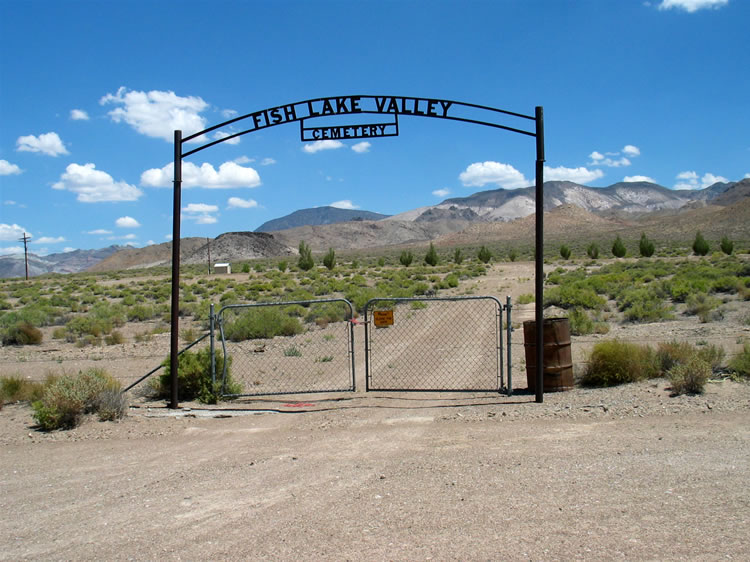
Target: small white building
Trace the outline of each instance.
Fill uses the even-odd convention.
[[[231,274],[231,264],[227,263],[216,263],[214,266],[214,273],[217,274]]]

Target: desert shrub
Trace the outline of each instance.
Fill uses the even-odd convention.
[[[251,339],[270,338],[277,336],[291,336],[302,332],[303,328],[298,318],[290,316],[274,307],[264,307],[256,309],[249,310],[239,315],[233,320],[224,325],[224,336],[231,341],[242,341]]]
[[[33,415],[40,429],[47,431],[72,428],[79,424],[83,415],[97,412],[103,402],[110,403],[112,398],[105,396],[120,392],[120,384],[102,369],[90,369],[75,375],[63,375],[50,382],[45,388],[41,398],[32,404]],[[115,418],[109,407],[103,413],[104,419],[117,419],[125,414],[125,402]]]
[[[642,233],[639,244],[639,249],[641,256],[646,257],[650,257],[654,254],[655,248],[654,243],[647,237],[645,233]]]
[[[454,288],[458,287],[459,283],[459,279],[457,275],[453,273],[446,276],[441,284],[446,286],[449,288]]]
[[[631,322],[656,322],[672,318],[671,307],[664,299],[660,293],[656,292],[645,286],[635,287],[624,291],[617,300],[619,309],[623,311],[625,320]]]
[[[293,345],[288,347],[283,350],[283,355],[287,357],[301,357],[302,353],[299,349],[299,348]]]
[[[604,308],[606,304],[606,300],[602,297],[596,294],[594,290],[580,283],[570,283],[559,286],[553,287],[545,291],[544,296],[544,306],[557,306],[561,308],[568,309],[575,307],[581,307],[589,309],[599,310]]]
[[[36,345],[41,344],[43,337],[42,332],[37,328],[27,323],[19,323],[3,329],[1,338],[3,345]]]
[[[570,327],[571,335],[587,335],[594,332],[594,322],[584,309],[576,307],[568,310],[568,316]]]
[[[569,247],[567,245],[563,244],[560,248],[560,253],[561,257],[565,260],[569,259],[571,255],[571,251]]]
[[[667,376],[671,383],[673,393],[678,395],[683,394],[702,394],[706,383],[712,372],[710,365],[696,354],[692,354],[685,363],[679,363],[672,367],[667,374]]]
[[[409,267],[413,260],[413,255],[411,251],[410,251],[405,250],[401,252],[399,259],[400,263],[405,267]]]
[[[287,270],[288,266],[288,265],[287,261],[283,260],[279,262],[278,262],[277,266],[279,271],[283,273],[284,272]]]
[[[310,306],[309,310],[305,316],[305,322],[311,323],[315,323],[322,326],[332,323],[341,322],[346,320],[349,314],[348,308],[344,303],[338,302],[326,303],[314,304]]]
[[[581,385],[595,387],[605,387],[638,381],[659,376],[660,372],[657,358],[651,347],[615,340],[611,340],[597,343],[593,348],[588,363],[581,380]]]
[[[598,258],[599,254],[599,248],[598,246],[594,241],[587,246],[586,251],[587,254],[589,258],[594,260]]]
[[[700,256],[704,256],[708,254],[710,248],[708,243],[703,236],[700,231],[698,231],[694,240],[692,247],[694,254]]]
[[[429,265],[433,267],[439,263],[439,257],[433,243],[431,241],[428,251],[425,256],[424,261]]]
[[[220,351],[216,352],[215,368],[217,381],[214,385],[212,377],[210,348],[205,348],[197,352],[185,351],[179,356],[178,371],[178,400],[195,400],[208,404],[216,404],[222,394],[222,385],[221,380],[224,367],[224,355]],[[155,389],[158,397],[167,398],[171,392],[171,371],[170,360],[168,356],[163,363],[165,371],[157,380]],[[224,394],[238,394],[242,392],[242,386],[234,380],[231,373],[231,356],[227,361],[227,370],[226,385],[224,389]]]
[[[513,262],[515,262],[518,257],[518,254],[516,250],[515,249],[511,249],[508,256],[510,261]]]
[[[310,248],[304,241],[300,241],[298,249],[299,251],[298,266],[300,270],[304,271],[308,271],[314,267],[314,261],[312,256],[312,252]]]
[[[330,271],[335,267],[336,263],[335,251],[330,247],[328,251],[323,258],[323,263],[326,268]]]
[[[249,263],[246,262],[242,264],[241,273],[250,273],[250,267]]]
[[[624,257],[626,253],[626,248],[621,238],[618,234],[612,246],[612,253],[615,257],[620,258]]]
[[[661,372],[668,373],[676,364],[684,364],[691,356],[695,354],[695,348],[689,342],[680,342],[675,340],[670,342],[661,343],[658,345],[656,353]]]
[[[720,247],[723,253],[730,256],[733,252],[734,247],[733,242],[729,240],[727,236],[723,236],[720,242]]]
[[[378,267],[382,267],[385,266],[385,258],[383,257],[379,257],[377,261],[377,263]]]
[[[32,402],[40,399],[43,393],[44,385],[39,382],[27,380],[17,376],[12,376],[8,377],[0,377],[0,400],[6,403],[17,402]]]
[[[697,293],[688,295],[685,301],[686,305],[686,314],[691,315],[697,315],[702,323],[723,319],[723,314],[717,309],[721,306],[722,302],[719,298],[710,296],[704,293]]]
[[[532,294],[529,293],[525,294],[521,294],[517,299],[517,303],[520,305],[531,304],[529,303],[535,302],[535,296]]]
[[[492,258],[492,253],[487,247],[482,245],[478,252],[477,257],[482,263],[487,264]]]
[[[736,355],[729,363],[729,369],[738,376],[746,378],[750,378],[750,343],[745,343],[743,346],[743,351]]]
[[[463,261],[463,257],[462,252],[460,248],[456,248],[454,251],[453,260],[455,264],[460,265]]]
[[[114,331],[110,334],[104,337],[105,345],[113,345],[122,344],[126,341],[122,333],[118,331]]]
[[[158,316],[157,308],[151,305],[141,304],[136,304],[136,305],[128,307],[126,312],[128,321],[146,321]]]

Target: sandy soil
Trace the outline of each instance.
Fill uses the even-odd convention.
[[[725,379],[710,382],[704,395],[675,397],[663,379],[608,389],[582,389],[546,395],[542,405],[524,390],[522,334],[513,333],[516,393],[510,397],[492,393],[362,393],[347,393],[242,399],[213,409],[185,403],[177,412],[135,397],[128,417],[118,423],[88,419],[76,430],[48,433],[36,432],[28,407],[8,404],[0,412],[1,560],[52,559],[149,559],[459,560],[644,559],[677,560],[750,559],[748,524],[750,517],[750,385]],[[45,369],[75,369],[95,363],[127,381],[159,363],[169,346],[167,333],[149,342],[84,350],[52,343],[33,350],[0,348],[1,374],[25,373],[42,376]],[[681,338],[735,344],[748,330],[728,314],[726,322],[703,325],[685,317],[659,326],[613,328],[631,339]],[[479,281],[474,294],[514,295],[533,292],[533,271],[501,265]],[[574,361],[596,337],[574,343]]]

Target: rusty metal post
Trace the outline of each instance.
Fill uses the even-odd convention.
[[[174,166],[173,211],[172,256],[171,313],[170,367],[171,383],[170,409],[178,409],[178,376],[179,360],[178,355],[179,337],[179,301],[180,281],[179,277],[180,263],[180,239],[182,164],[182,130],[174,130]]]

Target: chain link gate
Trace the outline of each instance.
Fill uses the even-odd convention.
[[[367,390],[402,391],[485,391],[498,392],[503,390],[502,305],[494,296],[414,298],[371,299],[365,306],[365,357]]]
[[[346,299],[322,299],[324,300],[225,305],[215,316],[225,359],[222,372],[214,375],[221,378],[223,396],[228,397],[346,391],[355,391],[353,331],[353,306]],[[242,392],[232,392],[227,387],[227,367],[231,363],[232,380],[242,385]]]

